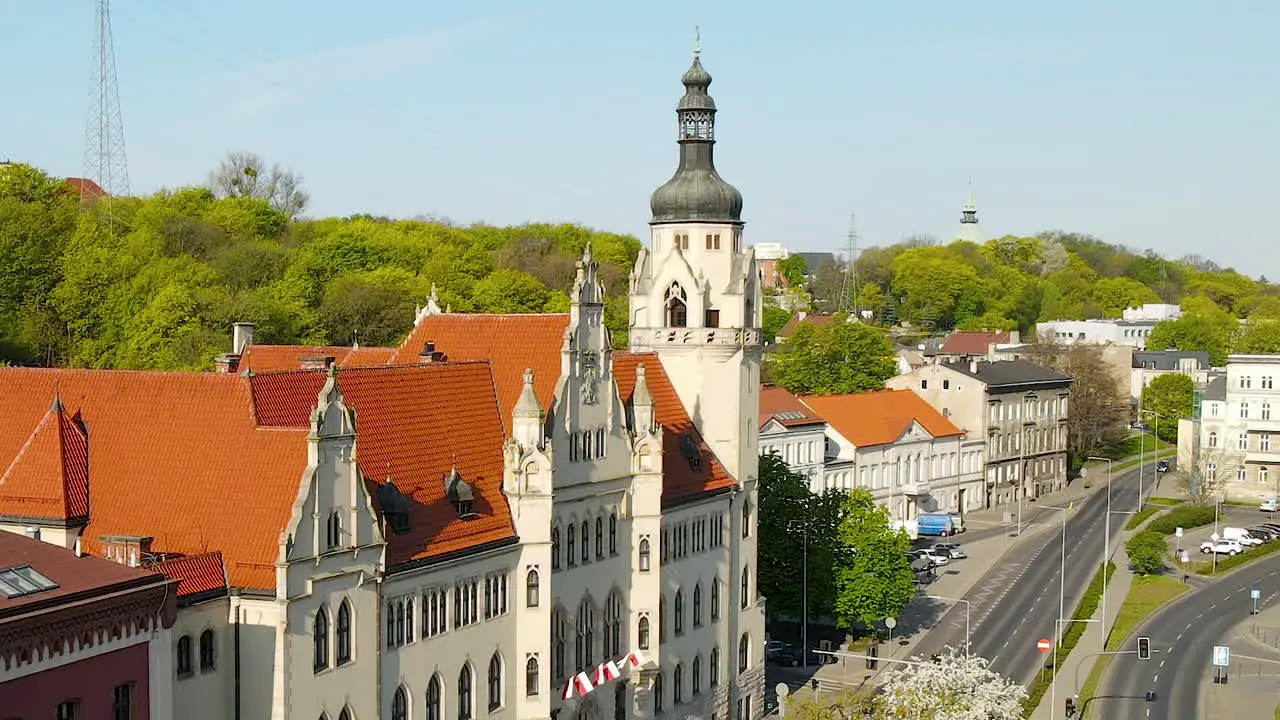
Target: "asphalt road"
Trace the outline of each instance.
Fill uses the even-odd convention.
[[[1211,670],[1212,646],[1222,644],[1231,645],[1227,640],[1235,626],[1249,617],[1252,606],[1249,591],[1255,582],[1261,585],[1263,599],[1272,596],[1280,583],[1280,555],[1269,555],[1227,576],[1182,596],[1150,617],[1133,636],[1150,636],[1154,655],[1151,661],[1138,661],[1135,656],[1116,656],[1113,660],[1095,698],[1087,704],[1091,718],[1133,718],[1159,720],[1195,720],[1202,717],[1200,701],[1205,679]],[[1146,702],[1145,692],[1156,690],[1155,701]],[[1242,646],[1237,649],[1246,654],[1257,654]],[[1231,692],[1228,684],[1222,691]]]
[[[1061,511],[1037,508],[1032,503],[1024,508],[1024,521],[1053,526],[1053,531],[1040,536],[1044,539],[1024,547],[1015,546],[964,596],[970,603],[972,652],[991,661],[991,669],[1016,681],[1028,684],[1041,669],[1044,658],[1035,645],[1040,638],[1053,639],[1060,606],[1059,585],[1062,552]],[[1065,614],[1069,617],[1102,561],[1107,503],[1105,488],[1081,502],[1066,516]],[[947,645],[962,647],[964,639],[964,603],[956,603],[917,646],[913,654],[927,656]],[[1138,468],[1134,468],[1115,474],[1111,489],[1112,511],[1136,510]],[[1112,544],[1116,543],[1129,516],[1116,514],[1111,517]],[[1152,477],[1151,463],[1145,472],[1146,482]]]

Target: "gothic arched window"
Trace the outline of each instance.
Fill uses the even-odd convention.
[[[674,281],[665,293],[664,304],[666,315],[666,327],[687,327],[687,297],[682,287]]]
[[[325,608],[320,607],[314,620],[313,631],[313,666],[316,672],[326,669],[329,665],[329,657],[328,652],[329,644],[328,617]]]

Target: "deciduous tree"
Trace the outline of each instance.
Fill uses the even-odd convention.
[[[786,324],[791,318],[793,314],[786,310],[776,306],[766,305],[762,311],[762,332],[765,342],[772,343],[776,340],[776,335]]]
[[[840,394],[882,389],[886,380],[897,374],[894,348],[883,330],[862,323],[836,318],[824,324],[800,323],[787,341],[769,356],[770,373],[775,383],[793,393],[808,394]]]
[[[1141,408],[1155,411],[1159,416],[1156,426],[1159,438],[1167,442],[1177,442],[1178,420],[1182,418],[1190,418],[1193,412],[1195,388],[1193,380],[1188,376],[1178,373],[1167,373],[1156,377],[1141,392]]]
[[[266,201],[275,209],[290,218],[299,214],[306,206],[310,196],[302,188],[302,177],[296,171],[282,167],[278,164],[268,167],[264,159],[256,153],[235,151],[229,153],[210,174],[208,181],[209,187],[219,198],[236,197],[248,197]]]
[[[887,671],[878,700],[877,720],[1014,720],[1022,717],[1022,704],[1027,696],[1026,690],[1020,685],[990,670],[988,660],[976,655],[967,655],[949,647],[935,662],[893,668]]]
[[[808,606],[810,618],[830,614],[835,588],[831,571],[833,559],[841,550],[836,544],[845,494],[831,489],[821,494],[812,494],[807,477],[791,470],[784,460],[773,454],[761,454],[759,461],[759,521],[760,545],[758,554],[760,592],[769,600],[767,607],[772,617],[801,618],[804,598],[800,579],[805,576],[804,563],[807,554],[809,571]]]
[[[777,266],[779,272],[790,287],[803,287],[806,281],[808,270],[805,258],[798,254],[793,254],[778,261]]]
[[[888,510],[874,501],[869,489],[857,488],[850,492],[844,501],[840,526],[837,534],[839,546],[845,549],[835,557],[834,567],[837,591],[834,613],[838,626],[850,630],[860,626],[871,627],[889,617],[898,617],[915,592],[914,575],[906,554],[910,548],[910,541],[905,532],[891,527]]]
[[[1126,544],[1126,552],[1130,566],[1135,572],[1141,575],[1149,575],[1158,573],[1164,568],[1166,559],[1169,553],[1168,541],[1166,536],[1155,530],[1148,529],[1138,533],[1128,540]]]

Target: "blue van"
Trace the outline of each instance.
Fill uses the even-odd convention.
[[[951,514],[941,513],[925,514],[918,516],[918,535],[923,536],[933,536],[946,537],[955,533],[955,527]]]

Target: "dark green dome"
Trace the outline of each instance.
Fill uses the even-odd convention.
[[[652,224],[705,221],[710,222],[740,223],[743,201],[741,193],[718,175],[713,163],[714,129],[716,106],[708,91],[713,78],[701,64],[699,53],[695,51],[692,65],[682,78],[686,91],[677,106],[680,155],[678,168],[672,178],[654,191],[651,197]]]

